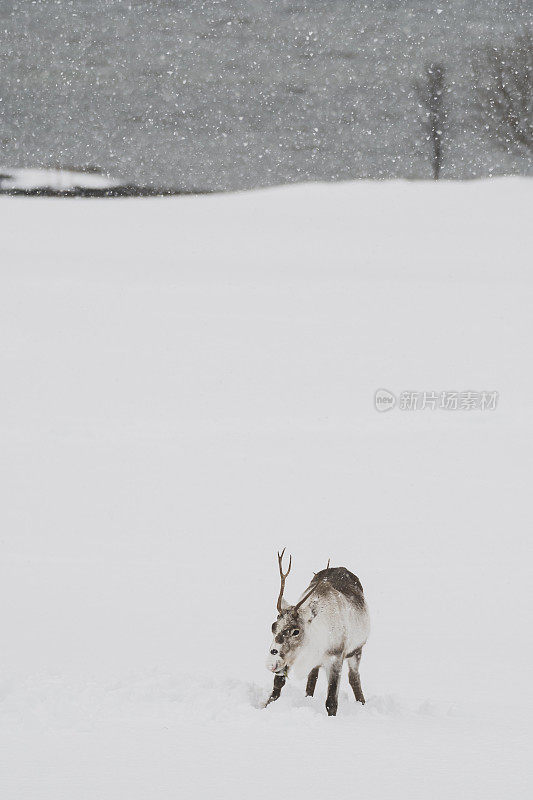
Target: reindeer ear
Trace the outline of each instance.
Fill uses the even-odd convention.
[[[281,602],[282,611],[284,611],[290,608],[292,606],[283,598],[282,597]]]
[[[308,620],[309,623],[311,623],[313,619],[317,616],[318,610],[318,604],[316,601],[312,601],[309,605],[309,606],[308,610],[311,616]]]

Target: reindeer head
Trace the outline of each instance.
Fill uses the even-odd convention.
[[[285,549],[278,556],[278,560],[281,582],[281,586],[277,604],[278,617],[271,627],[274,635],[267,658],[266,665],[269,670],[277,674],[286,674],[300,653],[306,639],[306,630],[309,622],[306,615],[300,612],[300,609],[305,602],[315,591],[320,581],[294,606],[288,605],[283,599],[285,580],[289,573],[292,565],[292,555],[290,559],[287,571],[283,573],[282,561]]]

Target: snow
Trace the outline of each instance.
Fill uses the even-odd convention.
[[[0,794],[6,798],[50,800],[307,797],[519,799],[531,795],[531,548],[532,274],[531,183],[525,178],[465,183],[356,183],[294,186],[245,194],[137,200],[0,198],[4,229],[0,293],[2,392],[0,396],[2,469],[0,592],[3,651],[0,673]],[[276,550],[284,545],[294,556],[285,596],[293,601],[328,558],[353,570],[363,581],[373,627],[360,667],[367,705],[356,706],[344,674],[337,718],[326,717],[323,677],[312,700],[305,698],[303,684],[289,681],[278,701],[263,710],[273,680],[264,667],[278,589]],[[497,391],[501,394],[493,411],[374,411],[376,389]]]
[[[96,165],[123,179],[124,184],[185,191],[247,189],[290,182],[368,178],[431,178],[432,152],[414,88],[424,77],[428,63],[443,65],[447,119],[443,132],[443,178],[533,174],[531,148],[503,146],[490,121],[495,116],[480,107],[472,63],[483,57],[485,49],[509,44],[518,51],[517,34],[532,28],[532,3],[519,0],[449,0],[444,4],[429,0],[315,1],[266,0],[71,0],[65,2],[5,1],[1,4],[0,95],[2,114],[2,159],[14,166]]]
[[[86,172],[64,169],[36,169],[24,168],[18,169],[0,168],[0,190],[22,190],[45,189],[56,191],[66,191],[83,188],[88,189],[104,189],[119,186],[120,182],[100,173]]]

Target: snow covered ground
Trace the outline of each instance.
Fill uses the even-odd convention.
[[[533,269],[532,184],[525,179],[462,184],[370,183],[301,186],[237,195],[110,201],[0,198],[4,233],[0,274],[1,456],[0,590],[2,657],[0,674],[0,795],[7,800],[166,800],[170,798],[317,798],[514,800],[531,796],[532,637],[531,542]],[[356,706],[344,676],[337,718],[326,717],[322,679],[313,700],[305,699],[302,685],[289,682],[278,702],[262,710],[272,684],[264,665],[278,589],[276,549],[285,545],[294,557],[286,595],[293,600],[328,558],[357,572],[365,588],[374,626],[360,669],[367,706]],[[373,399],[378,387],[394,391],[499,391],[496,410],[374,410]]]
[[[73,191],[77,189],[106,189],[119,186],[120,182],[104,174],[92,172],[84,172],[66,169],[22,169],[0,168],[0,190],[29,190],[44,189],[59,192]]]

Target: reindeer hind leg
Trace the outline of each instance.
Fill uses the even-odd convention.
[[[356,701],[365,704],[365,698],[362,690],[359,669],[359,665],[362,653],[362,647],[360,647],[347,657],[349,672],[349,682],[354,694]]]

